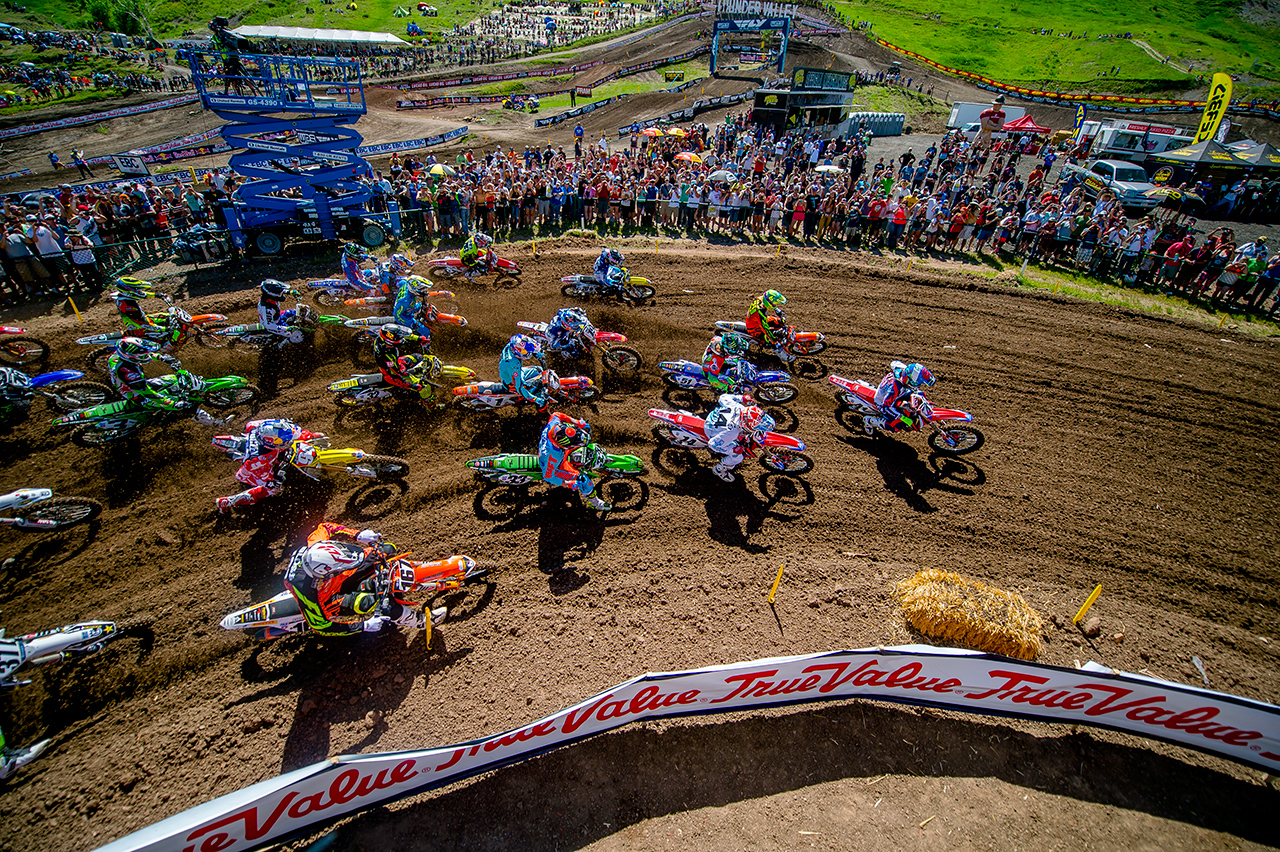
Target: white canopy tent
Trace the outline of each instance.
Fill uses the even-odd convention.
[[[242,26],[230,31],[236,35],[247,38],[254,38],[379,45],[409,45],[406,41],[392,34],[349,30],[278,26],[267,26]]]

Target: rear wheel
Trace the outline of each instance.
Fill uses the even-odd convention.
[[[0,338],[0,363],[11,366],[24,366],[42,362],[46,360],[49,354],[49,346],[41,340],[30,337],[13,337],[5,336]]]
[[[76,381],[57,386],[51,399],[53,406],[59,411],[68,412],[103,404],[115,394],[112,388],[103,383],[92,381]]]
[[[469,397],[459,397],[458,404],[463,408],[470,411],[491,411],[492,407],[478,399]]]
[[[638,351],[628,346],[619,345],[609,347],[604,350],[602,356],[602,361],[605,367],[615,372],[622,373],[633,373],[639,370],[641,363],[641,357]]]
[[[366,398],[367,389],[358,387],[345,390],[340,393],[334,398],[335,404],[341,407],[348,407],[355,408],[365,406],[377,400]]]
[[[788,475],[799,475],[807,472],[813,468],[813,460],[805,454],[792,450],[777,448],[769,448],[760,458],[761,465],[772,471]]]
[[[562,295],[571,298],[586,298],[592,295],[591,291],[581,285],[573,283],[569,283],[562,285]]]
[[[777,382],[760,384],[752,392],[752,396],[756,399],[767,404],[784,404],[794,399],[798,392],[797,388],[789,383]]]
[[[445,265],[436,265],[428,267],[427,274],[430,279],[434,281],[450,281],[460,276],[463,271],[461,267],[456,267]]]
[[[87,366],[94,371],[103,374],[107,374],[109,369],[109,360],[116,350],[114,346],[105,346],[93,351],[86,359]]]
[[[601,394],[599,389],[593,385],[591,385],[574,390],[570,395],[571,399],[578,402],[590,402],[598,399]]]
[[[362,459],[348,466],[361,471],[366,471],[369,477],[380,480],[393,480],[402,479],[409,474],[409,463],[403,459],[388,456],[374,455],[367,455]]]
[[[23,530],[34,532],[65,528],[76,524],[89,522],[98,517],[102,510],[102,506],[98,501],[81,497],[53,497],[18,513],[17,517],[35,521],[53,521],[57,526],[31,527],[16,527]]]
[[[985,435],[975,427],[964,425],[956,425],[943,428],[941,432],[935,432],[929,435],[928,444],[934,450],[941,453],[958,456],[975,451],[983,446],[985,442]]]
[[[99,422],[87,424],[76,429],[71,436],[72,442],[78,446],[85,447],[100,447],[134,435],[140,428],[142,424],[135,420],[122,421],[118,420],[107,420]]]

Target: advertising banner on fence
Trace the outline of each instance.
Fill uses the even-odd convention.
[[[593,90],[593,86],[589,85],[579,86],[574,88],[574,93],[580,97],[590,97]]]
[[[0,139],[12,138],[56,129],[132,115],[198,102],[200,97],[195,94],[188,94],[149,103],[114,109],[98,113],[53,120],[36,124],[0,130]]]
[[[636,721],[850,698],[864,698],[1068,724],[1087,724],[1180,744],[1274,772],[1280,771],[1280,707],[1194,687],[1119,672],[1091,663],[1077,670],[1024,662],[970,651],[922,646],[902,646],[766,659],[702,669],[640,676],[524,727],[484,739],[425,750],[337,757],[260,783],[196,807],[102,847],[101,852],[238,852],[264,846],[318,823],[489,771]]]

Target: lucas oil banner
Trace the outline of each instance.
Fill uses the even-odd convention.
[[[240,852],[266,846],[338,817],[489,771],[636,721],[840,699],[865,698],[1069,724],[1085,724],[1122,731],[1206,751],[1274,773],[1280,772],[1280,707],[1195,687],[1119,672],[1091,663],[1078,670],[1025,662],[970,651],[922,646],[905,646],[766,659],[694,670],[642,675],[525,726],[487,738],[425,750],[337,757],[257,784],[196,807],[102,847],[101,852]]]

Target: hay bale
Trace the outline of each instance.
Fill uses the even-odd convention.
[[[924,570],[896,585],[907,622],[922,633],[958,646],[1030,661],[1039,655],[1041,648],[1042,619],[1020,595],[991,587],[958,574],[937,570]]]

